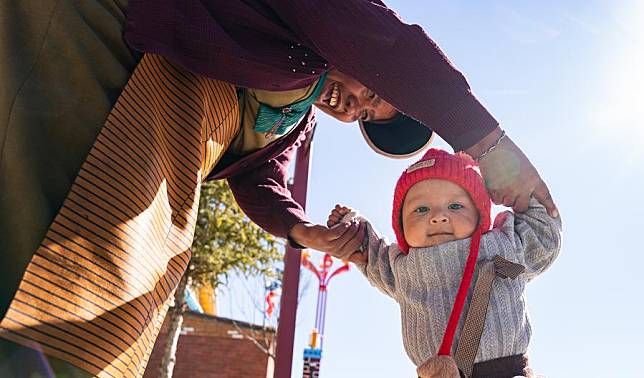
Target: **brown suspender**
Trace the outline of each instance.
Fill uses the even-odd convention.
[[[511,262],[498,255],[492,261],[484,263],[479,269],[479,274],[475,284],[471,302],[466,317],[454,358],[458,367],[467,377],[471,376],[475,359],[477,354],[484,326],[491,295],[492,284],[495,277],[514,279],[525,271],[525,266]]]

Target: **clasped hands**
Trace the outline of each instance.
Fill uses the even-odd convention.
[[[357,221],[345,222],[341,222],[341,219],[350,212],[349,208],[336,205],[329,216],[326,227],[318,224],[305,223],[301,223],[294,226],[289,234],[290,238],[303,246],[328,253],[334,257],[356,263],[364,261],[362,253],[358,251],[366,235],[366,223]]]

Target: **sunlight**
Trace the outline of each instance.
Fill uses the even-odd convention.
[[[629,158],[638,160],[644,156],[640,145],[644,139],[644,98],[642,91],[644,84],[644,25],[641,21],[644,17],[644,3],[637,1],[633,1],[627,4],[616,5],[611,15],[616,29],[607,40],[603,66],[601,70],[599,79],[601,84],[596,105],[592,111],[592,126],[596,136],[606,141],[613,142],[623,147],[622,151]]]

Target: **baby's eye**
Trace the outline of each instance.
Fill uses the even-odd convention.
[[[453,203],[448,206],[448,208],[451,210],[459,210],[464,208],[465,207],[461,204],[457,203]]]
[[[417,208],[414,211],[414,212],[419,213],[424,213],[429,211],[429,208],[425,206],[421,206]]]

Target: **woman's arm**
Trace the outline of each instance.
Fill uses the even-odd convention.
[[[305,212],[300,204],[293,200],[291,193],[287,187],[288,167],[297,148],[293,145],[274,158],[251,170],[228,178],[229,185],[239,206],[252,221],[268,232],[278,237],[287,238],[289,230],[296,224],[308,222]],[[305,137],[311,136],[309,131]]]
[[[257,168],[247,172],[228,178],[228,182],[238,204],[249,218],[269,233],[296,243],[303,247],[307,247],[327,252],[336,257],[344,259],[358,249],[366,229],[364,225],[353,224],[330,228],[325,226],[311,223],[308,219],[303,209],[293,198],[287,186],[288,167],[298,146],[313,137],[313,127],[290,147],[276,157],[266,162]]]

